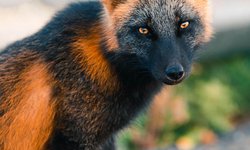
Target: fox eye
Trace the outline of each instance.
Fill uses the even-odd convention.
[[[147,28],[145,27],[140,27],[139,30],[140,33],[144,35],[148,35],[150,32],[151,31]]]
[[[180,28],[183,29],[185,29],[189,27],[190,23],[189,21],[184,21],[186,22],[182,22],[180,25]]]

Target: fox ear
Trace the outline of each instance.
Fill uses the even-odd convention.
[[[112,13],[115,8],[120,4],[126,1],[127,0],[102,0],[102,2],[109,12]]]

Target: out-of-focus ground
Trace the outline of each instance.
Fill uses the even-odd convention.
[[[248,63],[250,58],[249,53],[250,45],[249,39],[250,31],[250,0],[212,0],[213,16],[213,24],[216,32],[218,32],[211,43],[208,50],[202,58],[204,66],[197,64],[192,76],[187,82],[188,86],[181,87],[185,93],[185,87],[189,89],[185,96],[191,97],[191,101],[184,100],[185,97],[177,96],[172,96],[176,89],[169,88],[161,95],[157,96],[154,103],[152,104],[148,119],[143,118],[142,120],[147,120],[142,127],[147,129],[131,129],[131,136],[127,139],[123,137],[124,143],[132,139],[134,143],[129,143],[125,146],[133,147],[133,144],[137,145],[136,149],[147,149],[156,145],[160,145],[165,150],[169,143],[159,144],[158,138],[162,142],[171,141],[176,141],[175,145],[181,150],[187,150],[194,149],[194,143],[210,144],[207,146],[198,146],[197,150],[250,150],[250,123],[241,120],[233,121],[232,126],[228,126],[224,118],[238,111],[234,111],[234,105],[238,105],[237,101],[239,97],[233,98],[237,102],[232,104],[231,92],[240,93],[240,95],[250,87],[244,80],[250,79],[249,74],[250,63]],[[74,0],[0,0],[0,49],[15,41],[23,38],[37,31],[50,20],[57,10],[61,9]],[[217,128],[222,128],[233,129],[228,133],[215,134]],[[204,79],[196,79],[200,74]],[[201,128],[199,120],[206,128]],[[183,133],[190,130],[191,135]],[[199,135],[199,142],[192,139],[197,139]],[[248,56],[246,57],[238,57],[239,55]],[[210,79],[209,73],[214,78]],[[172,119],[167,119],[170,114]],[[250,106],[248,102],[244,106]],[[241,53],[244,51],[248,51],[248,53]],[[198,95],[202,92],[205,95]],[[171,150],[177,148],[168,148]],[[191,79],[194,75],[195,79]],[[191,110],[191,114],[187,113]],[[179,126],[176,130],[175,126]],[[163,133],[167,133],[167,137]],[[196,103],[200,101],[201,99],[201,103]],[[184,136],[178,136],[179,134]]]
[[[249,150],[250,148],[250,122],[249,122],[247,123],[246,123],[237,127],[233,132],[223,135],[221,137],[216,143],[209,145],[201,146],[201,145],[194,149],[197,150]],[[167,150],[178,150],[178,148],[176,147],[170,147],[172,148],[167,148]],[[162,148],[164,149],[155,149],[158,150],[166,150],[166,148]],[[189,147],[189,145],[185,145],[188,147]],[[185,149],[184,147],[183,149]]]
[[[229,134],[222,136],[221,140],[217,141],[219,142],[215,144],[210,146],[201,146],[196,149],[199,150],[249,150],[250,148],[250,122],[249,122],[247,123],[246,123],[237,127],[235,131]]]

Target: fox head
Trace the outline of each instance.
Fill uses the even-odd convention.
[[[210,39],[211,35],[210,17],[208,0],[102,0],[104,7],[104,21],[107,38],[107,44],[113,53],[119,54],[127,57],[124,61],[132,62],[129,59],[136,59],[131,66],[137,68],[138,70],[145,69],[144,73],[148,73],[155,79],[170,85],[173,85],[181,82],[190,72],[191,65],[196,51]]]

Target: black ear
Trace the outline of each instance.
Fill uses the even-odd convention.
[[[102,0],[102,2],[107,9],[110,13],[113,12],[114,9],[120,4],[125,2],[127,0]]]

